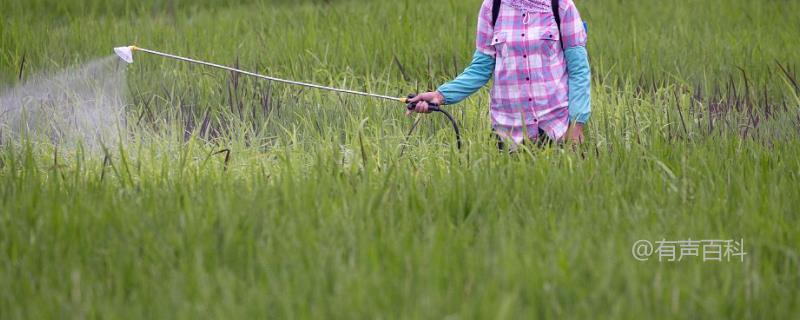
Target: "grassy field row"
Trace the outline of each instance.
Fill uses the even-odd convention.
[[[230,64],[237,60],[248,68],[306,80],[327,81],[323,72],[337,76],[350,73],[371,80],[390,78],[393,82],[418,83],[424,87],[454,76],[468,61],[474,48],[475,18],[480,1],[445,1],[427,5],[412,1],[302,1],[289,4],[285,1],[234,5],[243,1],[162,2],[142,1],[87,2],[39,0],[35,1],[11,1],[4,4],[0,64],[0,72],[8,83],[16,76],[24,55],[31,71],[55,68],[110,54],[110,48],[131,43]],[[577,2],[590,28],[590,50],[596,78],[611,82],[644,77],[648,80],[710,84],[739,74],[737,67],[745,68],[755,78],[763,79],[777,70],[775,63],[796,63],[800,58],[793,32],[800,24],[792,13],[798,11],[798,3],[790,1],[737,1],[719,0],[703,1],[683,0],[667,5],[648,0],[631,3],[615,1],[597,1]],[[160,60],[145,68],[148,72],[175,70],[170,62],[168,69]],[[406,80],[394,63],[395,58],[405,67]],[[152,7],[160,9],[147,14],[138,12]],[[178,7],[172,14],[165,8],[170,6]],[[192,73],[177,72],[188,78]]]

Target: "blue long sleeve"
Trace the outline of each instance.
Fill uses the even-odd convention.
[[[569,93],[569,116],[571,122],[576,122],[585,124],[589,119],[591,115],[591,99],[590,95],[591,87],[591,75],[586,48],[582,46],[567,48],[565,54],[567,62]]]
[[[487,84],[493,75],[495,64],[495,57],[480,52],[476,50],[471,63],[457,78],[441,86],[437,90],[445,97],[445,103],[449,105],[458,103],[474,93]]]

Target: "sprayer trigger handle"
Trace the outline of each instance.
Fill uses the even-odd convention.
[[[441,111],[440,106],[441,105],[429,102],[428,103],[429,107],[428,108],[429,111],[433,112],[437,112]],[[413,103],[407,103],[407,110],[412,111],[415,109],[416,105]],[[417,96],[415,95],[417,94],[412,93],[407,96],[407,101]]]

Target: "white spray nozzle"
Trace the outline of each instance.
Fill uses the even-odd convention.
[[[119,56],[119,58],[126,62],[127,63],[133,63],[133,51],[134,47],[132,46],[129,46],[125,47],[118,47],[114,48],[115,53]]]

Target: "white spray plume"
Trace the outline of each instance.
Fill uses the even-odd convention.
[[[57,73],[36,75],[21,85],[5,91],[0,96],[0,129],[4,140],[26,137],[30,139],[43,139],[59,145],[68,146],[75,146],[80,143],[89,148],[95,148],[101,145],[109,146],[121,141],[120,135],[125,130],[125,109],[127,105],[127,91],[125,67],[115,54],[76,67],[72,67]]]

